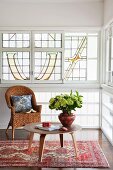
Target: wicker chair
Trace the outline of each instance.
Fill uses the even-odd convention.
[[[23,126],[29,123],[40,122],[41,120],[41,113],[42,105],[36,105],[36,101],[34,93],[31,89],[25,86],[13,86],[9,88],[8,88],[5,94],[5,97],[7,105],[11,111],[11,117],[9,123],[7,127],[6,132],[7,133],[10,126],[12,126],[12,139],[14,139],[14,134],[15,128]],[[16,96],[29,95],[31,94],[32,96],[31,101],[33,109],[37,112],[33,113],[17,113],[16,114],[15,109],[12,103],[11,96],[11,95]]]

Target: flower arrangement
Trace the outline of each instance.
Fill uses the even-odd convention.
[[[77,108],[81,108],[82,106],[82,97],[84,97],[80,95],[78,91],[77,90],[74,94],[72,91],[72,89],[70,93],[71,94],[64,94],[58,95],[50,99],[49,104],[49,108],[51,109],[62,110],[63,113],[68,113],[66,114],[71,115],[71,111],[76,109]]]

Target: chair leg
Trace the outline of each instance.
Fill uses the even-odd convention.
[[[8,130],[11,125],[9,120],[9,122],[7,128],[5,132],[8,133]]]
[[[15,129],[12,125],[12,140],[14,140],[14,135]]]

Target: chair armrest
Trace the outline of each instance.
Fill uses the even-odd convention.
[[[36,110],[36,111],[41,113],[42,107],[42,105],[34,105],[34,108],[32,109]]]

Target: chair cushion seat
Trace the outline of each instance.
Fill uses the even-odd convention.
[[[14,108],[15,106],[15,111],[16,113],[23,112],[27,112],[32,109],[32,105],[31,101],[32,95],[23,95],[21,96],[11,96],[11,98]]]

